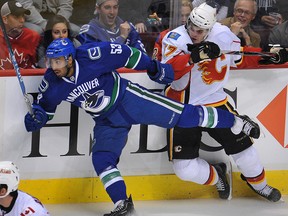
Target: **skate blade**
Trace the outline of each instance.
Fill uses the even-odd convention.
[[[229,196],[227,200],[231,200],[232,198],[232,188],[233,190],[232,183],[232,165],[230,161],[226,162],[225,163],[227,168],[226,171],[226,175],[230,188],[230,192]]]

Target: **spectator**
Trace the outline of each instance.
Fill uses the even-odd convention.
[[[81,27],[83,25],[88,23],[94,16],[95,4],[95,0],[73,0],[73,10],[71,18],[70,16],[70,21],[75,24]]]
[[[22,68],[35,68],[37,61],[37,48],[40,42],[41,37],[38,33],[34,31],[27,28],[23,28],[25,20],[24,14],[29,15],[30,11],[24,8],[19,2],[15,1],[7,1],[1,8],[1,14],[4,25],[14,54],[19,67]],[[10,69],[14,68],[10,57],[7,43],[5,39],[4,34],[1,29],[0,34],[0,44],[1,48],[0,55],[0,70]]]
[[[40,216],[48,216],[50,215],[46,208],[44,207],[38,199],[22,191],[18,190],[19,181],[20,181],[19,175],[19,171],[16,165],[10,161],[1,161],[0,164],[0,209],[1,215],[10,216],[20,216],[24,215],[29,216],[27,215]]]
[[[279,12],[279,8],[277,4],[277,0],[257,0],[257,4],[258,8],[255,18],[251,23],[251,26],[255,32],[256,32],[260,35],[261,39],[261,47],[264,51],[268,51],[269,49],[268,43],[268,39],[271,29],[276,26],[282,23],[283,22],[283,18],[281,14]]]
[[[288,36],[287,38],[288,32],[288,21],[286,21],[281,24],[274,27],[271,31],[269,37],[269,44],[278,44],[283,47],[288,48]]]
[[[266,27],[271,28],[275,27],[277,25],[282,23],[283,19],[282,15],[279,13],[279,9],[276,3],[276,0],[257,0],[257,4],[258,8],[255,19],[252,22],[253,25],[258,26]]]
[[[277,6],[278,9],[279,7],[279,12],[282,16],[283,20],[284,21],[288,20],[288,9],[287,11],[288,5],[288,1],[285,1],[281,0],[283,1],[278,0],[276,4]]]
[[[160,61],[162,60],[162,41],[164,37],[170,30],[171,29],[167,29],[161,32],[160,33],[155,42],[153,52],[153,59]],[[181,3],[181,24],[179,25],[185,25],[186,22],[189,16],[191,11],[192,11],[193,7],[190,1],[191,0],[182,0]]]
[[[229,27],[232,32],[240,38],[241,42],[241,46],[247,46],[260,47],[260,44],[261,40],[260,35],[253,31],[250,25],[251,21],[254,19],[257,12],[257,5],[255,1],[253,0],[236,0],[234,7],[234,15],[235,16],[226,18],[220,21],[223,24]]]
[[[82,26],[79,34],[77,38],[80,42],[82,44],[94,41],[107,41],[114,42],[131,46],[136,48],[146,53],[144,46],[141,41],[140,37],[136,30],[132,24],[122,20],[118,15],[118,11],[119,7],[118,0],[97,0],[96,5],[96,9],[95,11],[96,17],[87,24]]]
[[[135,27],[138,32],[139,33],[143,33],[147,31],[147,23],[148,13],[148,9],[147,5],[150,5],[151,0],[150,1],[144,0],[139,1],[131,0],[121,0],[121,2],[119,5],[119,17],[120,17],[125,21],[132,22],[135,26]]]
[[[201,4],[205,2],[208,4],[209,4],[214,7],[217,9],[216,17],[217,21],[219,21],[227,17],[228,11],[228,9],[230,5],[230,0],[206,0],[192,0],[192,2],[193,8],[197,7]],[[213,5],[210,4],[215,4]]]
[[[152,0],[152,1],[148,9],[149,19],[149,23],[151,30],[152,31],[156,32],[160,32],[169,28],[170,16],[170,0]]]
[[[43,34],[43,39],[41,44],[38,49],[38,58],[39,62],[38,63],[38,67],[43,68],[47,67],[46,66],[45,60],[46,50],[50,43],[54,40],[58,38],[69,38],[73,43],[75,47],[79,47],[80,43],[77,39],[72,36],[70,25],[66,18],[60,15],[55,15],[48,20],[45,30]]]
[[[19,1],[23,6],[25,8],[30,10],[31,14],[28,16],[26,16],[26,19],[25,26],[36,31],[40,34],[43,33],[47,23],[47,20],[57,14],[63,16],[69,21],[70,18],[72,14],[73,8],[73,0],[19,0]],[[70,23],[70,25],[74,35],[78,34],[80,27],[72,23]]]

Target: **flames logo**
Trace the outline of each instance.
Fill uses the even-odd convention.
[[[209,85],[214,83],[215,82],[220,82],[224,79],[227,72],[227,64],[225,60],[225,56],[223,54],[220,58],[214,59],[210,61],[205,61],[201,63],[198,64],[199,67],[198,70],[201,71],[202,79],[205,84]]]

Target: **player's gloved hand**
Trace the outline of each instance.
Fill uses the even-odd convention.
[[[187,44],[187,48],[190,53],[191,51],[191,54],[190,55],[193,62],[193,63],[197,63],[202,61],[209,60],[217,58],[221,55],[219,46],[216,44],[212,42],[206,41],[203,42],[195,44]]]
[[[174,72],[172,66],[169,64],[163,64],[156,60],[153,60],[153,65],[149,70],[148,68],[147,73],[151,80],[155,81],[161,84],[168,84],[174,81]]]
[[[25,126],[27,131],[30,132],[36,131],[43,127],[47,122],[48,120],[48,116],[45,111],[41,106],[33,104],[33,115],[32,115],[29,113],[26,114],[24,120]]]
[[[287,62],[288,60],[288,51],[284,48],[282,48],[276,51],[274,56],[270,57],[269,61],[270,61],[275,64],[282,64]]]

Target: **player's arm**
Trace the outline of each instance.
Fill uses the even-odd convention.
[[[162,64],[158,61],[152,59],[147,55],[134,47],[130,47],[124,44],[118,44],[107,42],[103,42],[99,43],[95,43],[97,46],[88,49],[89,57],[93,60],[99,61],[99,67],[105,67],[105,71],[109,72],[119,68],[124,67],[131,69],[138,70],[146,70],[148,75],[152,80],[162,84],[167,84],[172,82],[174,78],[174,73],[171,65],[167,64]]]
[[[161,84],[167,84],[171,83],[174,79],[174,72],[172,66],[169,64],[163,64],[156,60],[151,59],[151,58],[137,49],[135,48],[131,48],[132,54],[129,58],[127,63],[124,67],[131,68],[137,70],[147,70],[147,73],[150,79]]]
[[[25,127],[28,132],[31,132],[36,131],[40,129],[46,124],[49,119],[48,115],[44,109],[39,105],[37,104],[32,104],[33,114],[28,113],[26,114],[24,119]]]
[[[48,89],[49,85],[47,80],[46,73],[39,87],[39,92],[37,98],[36,102],[35,100],[32,106],[33,114],[28,113],[26,114],[24,119],[25,127],[28,132],[31,132],[36,131],[42,128],[48,121],[53,119],[54,115],[57,105],[57,98],[54,98],[53,102],[48,101],[49,90]]]

